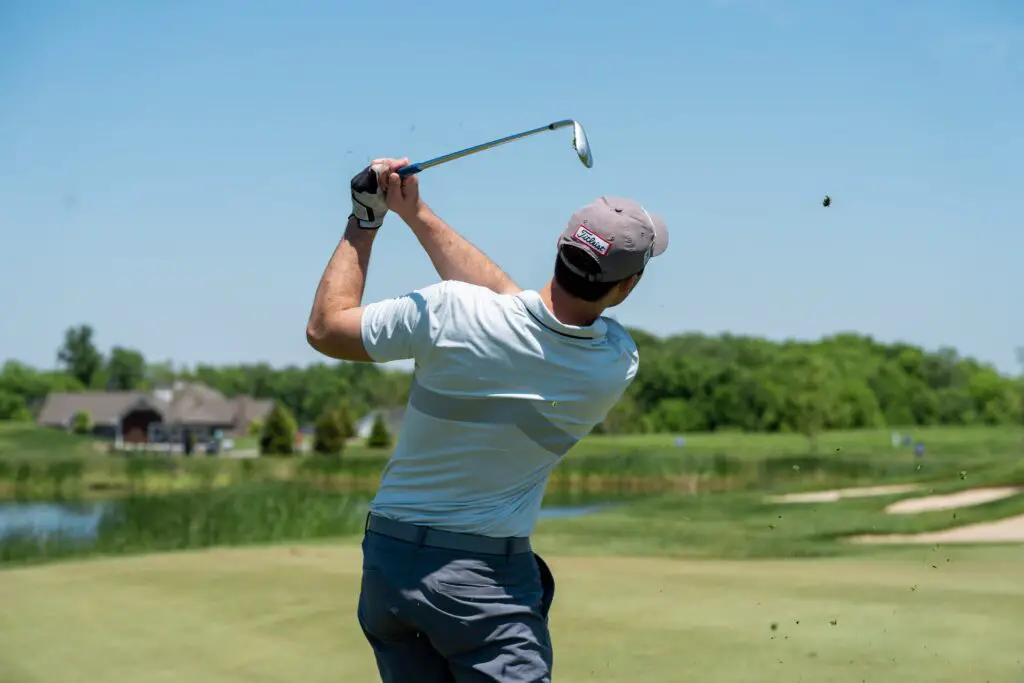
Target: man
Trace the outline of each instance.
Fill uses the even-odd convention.
[[[633,200],[603,197],[577,211],[558,240],[553,279],[538,291],[522,290],[494,263],[440,219],[420,200],[417,176],[401,179],[395,171],[409,160],[380,159],[352,180],[353,214],[319,284],[306,331],[310,346],[333,358],[369,362],[415,360],[413,385],[401,432],[369,514],[363,544],[363,571],[358,617],[385,683],[475,683],[550,682],[553,657],[547,621],[555,586],[549,569],[529,544],[549,474],[564,454],[603,420],[635,376],[639,361],[636,347],[624,328],[601,314],[633,292],[650,258],[668,247],[667,225]],[[399,297],[363,306],[362,298],[372,242],[388,211],[394,212],[412,229],[443,281]]]

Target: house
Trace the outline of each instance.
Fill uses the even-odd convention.
[[[76,415],[81,412],[88,414],[92,423],[92,432],[95,436],[110,439],[117,443],[180,443],[186,430],[200,443],[209,442],[218,430],[225,436],[245,435],[254,421],[263,421],[274,405],[272,400],[256,399],[244,395],[229,399],[204,384],[180,382],[151,391],[52,393],[46,397],[37,419],[39,425],[70,430]]]
[[[382,416],[389,433],[393,436],[397,436],[401,428],[405,410],[404,406],[395,408],[372,410],[361,418],[355,425],[355,435],[360,439],[365,439],[369,437],[374,422],[378,414]]]

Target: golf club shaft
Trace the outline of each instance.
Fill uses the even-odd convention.
[[[425,161],[408,165],[398,170],[398,175],[403,178],[420,172],[434,166],[438,165],[526,137],[543,132],[573,125],[573,120],[565,120],[557,122],[471,147]]]

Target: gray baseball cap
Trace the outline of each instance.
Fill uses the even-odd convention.
[[[669,234],[666,223],[657,215],[649,212],[638,202],[627,198],[603,196],[577,210],[570,219],[567,228],[560,236],[557,243],[560,260],[570,271],[593,282],[614,282],[622,280],[643,270],[650,259],[663,253],[668,248]],[[563,246],[576,246],[593,259],[600,269],[596,274],[584,272],[563,257]]]

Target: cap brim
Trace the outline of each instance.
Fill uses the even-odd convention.
[[[655,227],[656,233],[652,253],[652,257],[656,257],[662,254],[667,250],[669,242],[669,230],[665,221],[657,214],[648,212]]]

